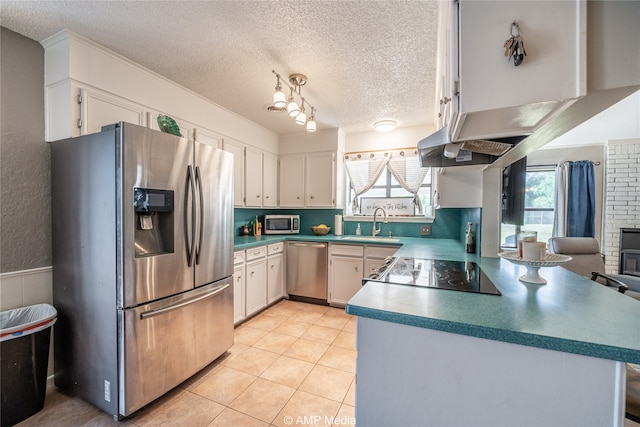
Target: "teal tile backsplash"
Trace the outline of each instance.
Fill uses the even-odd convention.
[[[467,222],[473,222],[476,235],[476,247],[479,249],[481,208],[444,208],[436,210],[435,219],[431,226],[431,235],[423,238],[448,239],[453,239],[463,242]],[[256,215],[262,220],[265,214],[299,214],[301,222],[301,234],[312,234],[311,226],[323,223],[333,228],[335,215],[344,213],[339,209],[261,209],[235,208],[234,213],[235,234],[239,235],[240,227],[255,219]],[[407,237],[420,237],[420,227],[423,223],[403,222],[381,223],[381,236],[387,236],[390,230],[394,236]],[[358,221],[344,221],[343,230],[345,235],[354,235]],[[363,235],[371,235],[372,222],[360,222]]]

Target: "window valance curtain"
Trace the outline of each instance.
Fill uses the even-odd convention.
[[[359,212],[360,208],[358,202],[358,197],[370,189],[375,183],[389,162],[390,157],[390,153],[354,153],[356,154],[345,155],[345,168],[349,178],[351,187],[354,191],[354,196],[352,200],[352,212]]]
[[[358,197],[372,187],[387,167],[402,187],[414,196],[413,203],[417,206],[419,213],[423,214],[423,206],[418,194],[421,185],[429,169],[420,166],[417,150],[397,150],[385,152],[351,153],[345,156],[345,168],[349,177],[351,187],[355,193],[351,203],[353,212],[359,212]]]
[[[416,155],[411,156],[407,156],[405,152],[401,151],[397,155],[393,155],[389,161],[388,167],[392,174],[398,181],[400,185],[414,196],[413,202],[418,209],[419,214],[423,214],[423,206],[418,194],[421,185],[425,177],[428,172],[428,168],[422,168]]]

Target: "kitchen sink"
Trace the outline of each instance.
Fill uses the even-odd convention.
[[[399,242],[400,240],[399,238],[370,236],[345,236],[340,239],[343,240],[352,240],[356,241],[375,242],[388,242],[390,243],[395,242]]]

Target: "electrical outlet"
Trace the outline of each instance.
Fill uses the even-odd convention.
[[[421,237],[422,236],[427,236],[431,235],[431,225],[421,225],[420,230]]]

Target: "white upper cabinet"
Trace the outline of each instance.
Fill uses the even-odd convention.
[[[471,165],[449,168],[438,168],[434,177],[434,185],[435,189],[434,198],[434,203],[436,208],[471,208],[482,207],[483,175],[483,169],[487,166],[483,165]]]
[[[277,207],[278,177],[278,157],[272,153],[264,152],[263,155],[263,171],[262,183],[263,205],[265,207]]]
[[[336,169],[334,152],[323,152],[286,156],[280,157],[280,207],[311,207],[315,208],[336,207]]]
[[[457,3],[450,1],[441,1],[439,5],[438,54],[436,66],[437,68],[435,122],[440,128],[450,125],[453,115],[457,114],[458,108],[457,86],[458,76],[457,72],[458,68],[457,44],[458,40]]]
[[[233,162],[234,166],[233,172],[234,182],[234,207],[242,207],[244,203],[244,145],[241,143],[228,138],[223,138],[223,148],[224,150],[233,154],[234,158]]]
[[[221,149],[223,140],[221,136],[216,134],[216,133],[203,128],[194,128],[194,137],[195,141],[202,143],[215,148]]]
[[[449,34],[440,33],[440,75],[442,79],[436,111],[440,111],[440,101],[452,95],[451,107],[443,108],[443,122],[450,116],[451,138],[455,141],[476,138],[492,138],[530,134],[539,126],[586,94],[586,2],[577,0],[539,2],[533,1],[481,1],[461,0],[457,2],[442,2],[441,24],[449,27]],[[526,55],[518,67],[504,55],[504,44],[516,30],[511,24],[515,21],[524,44]]]
[[[223,142],[224,150],[234,154],[234,207],[277,207],[277,165],[277,159],[276,155],[242,143],[237,141],[225,138]]]
[[[304,207],[304,163],[305,159],[304,155],[296,155],[292,156],[280,157],[279,161],[280,165],[279,178],[280,176],[279,186],[280,190],[279,195],[279,203],[280,207]]]
[[[113,124],[122,121],[142,126],[146,125],[147,114],[143,106],[137,104],[101,91],[93,89],[79,88],[77,101],[80,106],[80,118],[76,124],[80,129],[80,134],[84,135],[99,132],[103,126]]]
[[[262,152],[252,147],[246,146],[245,151],[245,206],[250,207],[260,207],[263,205],[262,186],[262,177],[263,173],[262,160]]]
[[[336,207],[335,197],[336,191],[335,164],[335,153],[315,153],[306,155],[305,160],[305,175],[306,207]]]

